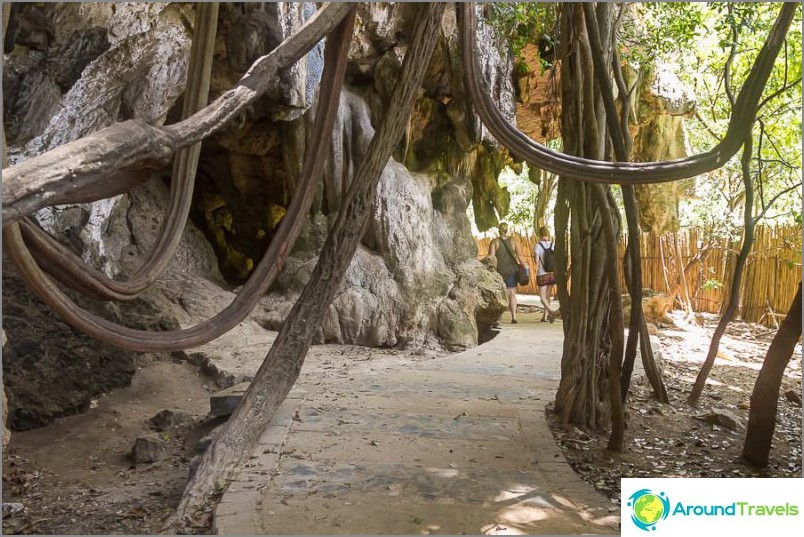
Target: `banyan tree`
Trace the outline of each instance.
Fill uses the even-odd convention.
[[[69,325],[104,342],[131,351],[163,352],[196,347],[223,335],[244,320],[276,279],[301,233],[330,155],[356,13],[355,3],[325,3],[298,31],[254,62],[236,85],[207,105],[218,10],[218,3],[198,3],[181,121],[159,127],[137,119],[118,123],[12,165],[3,167],[3,248],[31,289]],[[558,176],[558,198],[555,219],[558,288],[565,333],[560,380],[554,410],[563,421],[588,429],[610,432],[609,449],[624,449],[624,406],[635,358],[639,352],[657,399],[666,401],[667,394],[655,364],[640,306],[642,285],[639,260],[639,208],[633,186],[682,180],[716,169],[731,159],[750,139],[757,107],[798,5],[784,2],[747,78],[737,93],[725,137],[706,153],[664,162],[629,162],[631,141],[628,126],[630,102],[619,60],[617,38],[624,6],[606,3],[568,3],[560,5],[561,119],[563,151],[552,150],[521,133],[496,106],[481,75],[476,32],[480,6],[472,3],[422,3],[415,6],[415,24],[402,62],[370,144],[353,169],[338,201],[332,204],[327,237],[307,283],[292,308],[240,406],[205,453],[184,494],[174,522],[178,527],[191,526],[226,477],[241,463],[296,381],[306,354],[366,229],[383,169],[407,132],[416,97],[431,61],[445,11],[456,10],[463,88],[470,103],[464,113],[473,114],[514,159]],[[266,250],[235,299],[214,317],[189,328],[156,332],[119,325],[79,306],[64,287],[96,300],[123,301],[134,299],[160,277],[177,246],[190,210],[201,142],[242,116],[270,88],[270,82],[324,40],[324,61],[312,128],[289,205]],[[172,162],[170,201],[152,252],[143,265],[123,282],[87,265],[37,225],[31,217],[38,210],[59,204],[92,202],[129,191]],[[629,241],[624,259],[617,258],[617,236],[627,229]],[[626,324],[623,319],[622,292],[629,292],[633,306]],[[621,221],[613,189],[621,189],[626,219]],[[619,264],[625,268],[627,289],[620,289]]]

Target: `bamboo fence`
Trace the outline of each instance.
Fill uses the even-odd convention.
[[[663,234],[643,233],[640,237],[641,264],[644,288],[673,295],[676,299],[676,306],[683,308],[688,303],[693,311],[700,312],[721,313],[725,305],[741,241],[709,237],[701,228]],[[743,320],[760,323],[770,327],[777,327],[792,302],[802,275],[802,226],[758,226],[755,231],[755,242],[747,260],[740,291],[739,315]],[[513,234],[513,238],[527,259],[532,275],[536,273],[531,254],[538,238]],[[478,258],[487,256],[491,238],[477,239]],[[520,294],[539,294],[533,275],[529,285],[517,287]],[[619,255],[621,259],[625,249],[625,237],[619,243]],[[626,289],[620,266],[621,288]]]

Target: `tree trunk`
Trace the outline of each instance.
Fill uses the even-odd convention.
[[[748,463],[755,466],[767,466],[776,421],[777,407],[782,377],[802,333],[802,289],[800,284],[796,295],[780,328],[770,346],[752,392],[748,424],[742,457]]]
[[[620,392],[620,375],[624,334],[616,252],[616,236],[619,226],[618,218],[610,205],[608,187],[585,184],[569,176],[561,176],[559,183],[555,217],[557,280],[565,337],[562,359],[562,374],[555,402],[555,410],[560,419],[585,429],[600,430],[611,424],[610,449],[620,450],[622,446],[624,422]],[[564,150],[567,154],[600,160],[606,156],[605,110],[594,85],[594,71],[582,8],[578,5],[564,4],[561,12],[562,112],[562,133]],[[602,26],[610,27],[610,10],[604,9],[598,13],[605,19]],[[572,258],[572,268],[567,267],[568,257]],[[569,277],[572,282],[572,293],[568,288]],[[569,243],[565,240],[569,228]]]
[[[613,34],[608,27],[611,19],[607,4],[601,4],[596,15],[592,3],[584,3],[583,7],[589,36],[590,50],[602,106],[597,112],[604,115],[603,121],[598,121],[608,125],[612,148],[618,162],[626,162],[630,159],[631,137],[628,128],[628,119],[631,102],[618,64],[614,70],[622,101],[622,116],[618,120],[608,66],[613,55],[602,46]],[[624,402],[628,392],[640,336],[644,335],[641,329],[645,323],[642,308],[642,279],[639,243],[638,205],[633,186],[623,185],[622,190],[628,230],[628,242],[624,259],[626,281],[631,299],[631,306],[628,337],[621,376],[621,397]],[[655,364],[649,339],[642,337],[641,346],[643,360],[648,366],[649,378],[660,401],[668,402],[666,391]],[[616,44],[612,38],[610,51],[615,50]],[[612,210],[616,211],[615,203],[611,203]],[[615,262],[614,267],[615,275],[617,267]],[[619,279],[616,284],[619,290]]]
[[[188,484],[173,522],[185,526],[190,525],[209,501],[219,482],[230,477],[238,465],[247,457],[260,434],[297,379],[313,336],[338,289],[344,274],[358,246],[368,221],[380,176],[395,146],[403,134],[414,99],[419,89],[436,43],[445,3],[428,3],[423,6],[386,116],[371,142],[355,176],[344,206],[338,214],[309,281],[293,308],[237,410],[223,427],[219,436],[206,451],[197,472]]]
[[[678,235],[674,233],[673,240],[675,253],[679,269],[679,276],[678,287],[680,287],[683,293],[682,302],[685,312],[686,317],[692,316],[693,311],[686,277],[685,264],[683,260],[681,249],[678,243]]]
[[[530,181],[537,185],[538,190],[535,198],[534,217],[534,230],[538,235],[538,230],[543,226],[547,225],[549,221],[548,216],[549,203],[556,186],[556,182],[557,178],[555,174],[541,170],[535,167],[530,167],[528,171]]]
[[[296,34],[284,41],[272,51],[255,62],[244,77],[237,84],[199,112],[178,123],[163,127],[155,127],[136,119],[115,124],[84,137],[70,142],[4,170],[2,188],[3,208],[2,215],[3,227],[52,203],[55,197],[61,203],[71,202],[70,193],[77,190],[83,197],[91,186],[99,183],[108,185],[114,178],[115,172],[125,169],[148,169],[161,168],[179,148],[192,145],[221,130],[268,90],[280,69],[293,65],[338,24],[354,7],[353,3],[328,3],[314,14]],[[98,192],[106,191],[101,197],[108,197],[109,189],[99,188]]]
[[[753,186],[750,169],[753,146],[752,139],[750,135],[746,140],[741,161],[742,167],[742,176],[745,189],[744,228],[743,244],[735,262],[735,267],[729,293],[728,302],[714,333],[706,359],[700,370],[687,401],[690,406],[696,406],[705,387],[705,383],[717,357],[720,341],[728,325],[733,318],[739,306],[739,298],[742,279],[746,261],[754,240],[754,230],[756,222],[753,216]]]

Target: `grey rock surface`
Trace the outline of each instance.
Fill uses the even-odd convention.
[[[132,463],[137,464],[150,463],[158,461],[163,457],[165,441],[159,434],[153,433],[147,433],[137,438],[132,448],[131,455]]]
[[[184,411],[176,409],[163,409],[155,415],[149,420],[149,424],[153,430],[160,432],[166,431],[185,424],[192,422],[194,418],[192,415]]]
[[[210,398],[210,412],[212,416],[229,416],[234,412],[242,400],[249,386],[250,382],[245,382],[228,387],[213,394]]]

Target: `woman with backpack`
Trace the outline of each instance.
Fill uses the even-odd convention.
[[[544,307],[544,311],[541,322],[549,321],[554,322],[556,315],[556,311],[552,310],[550,306],[551,302],[550,294],[551,288],[555,283],[554,270],[555,272],[554,243],[551,239],[549,230],[546,226],[542,226],[538,231],[539,239],[534,248],[534,256],[537,266],[537,283],[539,290],[539,296]]]

